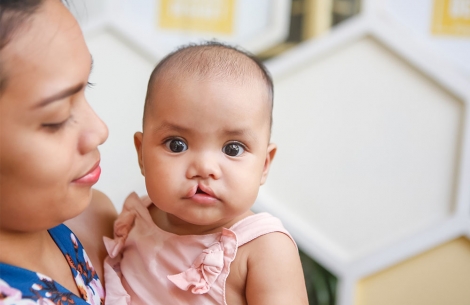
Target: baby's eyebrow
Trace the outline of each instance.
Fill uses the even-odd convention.
[[[245,129],[235,129],[231,130],[227,129],[222,131],[224,132],[223,133],[228,136],[231,137],[247,137],[254,141],[256,140],[256,136],[249,130]]]
[[[185,132],[190,132],[190,129],[182,126],[171,123],[165,122],[162,123],[154,128],[154,131],[174,131],[182,133]]]
[[[175,124],[167,122],[164,122],[159,125],[154,127],[153,130],[155,132],[159,132],[172,131],[180,133],[191,133],[192,129]],[[221,130],[222,134],[228,137],[247,137],[251,140],[255,141],[257,139],[256,137],[250,130],[241,128],[242,129],[225,129]]]

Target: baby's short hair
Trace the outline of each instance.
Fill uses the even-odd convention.
[[[155,89],[153,87],[159,79],[177,80],[183,72],[185,76],[189,75],[206,79],[212,79],[216,80],[225,79],[245,81],[248,78],[259,78],[265,83],[270,112],[270,127],[272,123],[273,91],[273,83],[271,75],[262,62],[252,54],[237,47],[229,45],[216,41],[206,41],[196,44],[193,43],[182,46],[162,59],[154,69],[149,79],[143,117],[144,121]]]

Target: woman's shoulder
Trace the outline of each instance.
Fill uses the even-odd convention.
[[[67,221],[65,223],[80,239],[82,242],[91,238],[102,241],[103,236],[113,237],[113,224],[118,215],[116,209],[109,198],[103,193],[94,189],[92,191],[92,198],[88,207],[79,215],[74,218]]]

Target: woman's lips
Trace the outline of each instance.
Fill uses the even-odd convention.
[[[99,179],[101,173],[101,169],[98,162],[88,173],[81,177],[72,181],[74,183],[86,185],[92,185],[96,183]]]

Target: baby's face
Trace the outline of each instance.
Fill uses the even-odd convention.
[[[275,145],[269,144],[270,122],[270,111],[264,82],[255,80],[242,84],[231,81],[192,80],[188,77],[177,82],[159,84],[147,113],[143,134],[137,133],[135,139],[140,165],[145,178],[148,193],[154,204],[160,209],[178,218],[182,224],[208,226],[225,224],[247,213],[257,197],[259,186],[265,182],[271,160],[275,152]]]

